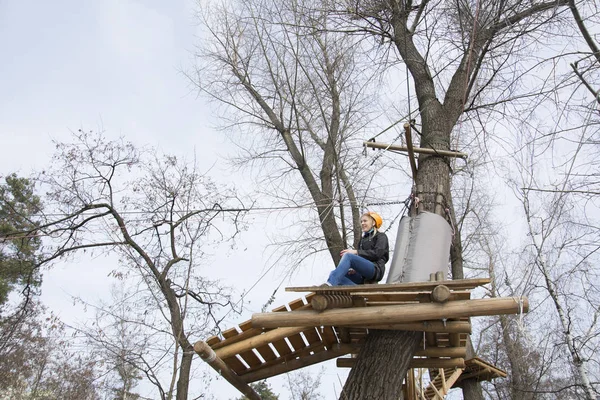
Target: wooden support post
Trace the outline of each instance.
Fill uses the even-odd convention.
[[[425,332],[425,336],[426,346],[429,347],[437,347],[437,337],[436,333],[432,332]]]
[[[444,281],[445,279],[445,275],[443,271],[439,271],[435,273],[436,279],[436,281]]]
[[[441,304],[435,303],[428,303],[345,309],[334,309],[318,312],[313,310],[299,311],[293,311],[285,313],[257,313],[252,315],[252,325],[257,328],[265,328],[309,326],[348,326],[403,323],[430,320],[492,315],[515,314],[528,311],[528,301],[526,297],[510,297],[508,298],[496,298],[454,301]]]
[[[457,333],[450,333],[449,336],[449,340],[450,346],[455,347],[460,347],[460,335]]]
[[[230,383],[250,400],[261,400],[261,397],[245,382],[226,365],[221,358],[220,359],[205,341],[199,341],[194,344],[194,349],[197,354],[214,369]]]
[[[405,399],[410,400],[414,399],[416,394],[415,387],[416,384],[413,369],[409,369],[407,374],[406,383],[406,395]]]
[[[346,327],[339,327],[338,330],[340,342],[345,343],[351,343],[351,340],[350,329]]]
[[[220,348],[216,352],[217,356],[223,359],[226,359],[242,352],[250,350],[256,347],[259,347],[298,333],[303,331],[306,327],[294,327],[288,328],[275,329],[254,337]],[[288,314],[286,313],[272,313],[275,314]]]

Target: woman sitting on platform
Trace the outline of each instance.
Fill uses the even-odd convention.
[[[342,250],[340,254],[342,257],[336,269],[330,273],[329,277],[326,284],[331,286],[344,285],[350,285],[379,282],[382,279],[385,272],[385,265],[389,258],[389,250],[388,239],[385,233],[378,231],[382,224],[382,219],[380,215],[374,212],[367,212],[361,216],[361,226],[363,234],[357,250],[353,249],[348,249]]]

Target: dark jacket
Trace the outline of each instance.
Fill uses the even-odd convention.
[[[385,272],[385,265],[389,258],[389,245],[387,236],[383,233],[378,231],[375,234],[369,233],[364,234],[360,241],[358,249],[358,255],[373,262],[375,267],[375,275],[372,280],[377,282],[381,280]]]

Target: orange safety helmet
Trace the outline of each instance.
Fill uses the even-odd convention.
[[[378,213],[374,212],[368,212],[365,214],[368,214],[375,222],[375,228],[378,229],[380,228],[383,222],[383,220],[381,216]]]

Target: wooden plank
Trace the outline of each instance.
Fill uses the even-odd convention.
[[[288,355],[292,353],[292,350],[288,344],[284,339],[279,339],[281,340],[273,341],[272,344],[276,350],[280,357],[283,356]]]
[[[330,351],[311,354],[282,363],[274,365],[269,368],[263,368],[254,372],[245,374],[241,378],[247,383],[253,382],[291,371],[328,360],[334,358],[350,353],[354,351],[354,346],[348,345],[341,345],[337,344]]]
[[[406,291],[429,290],[433,290],[440,282],[410,282],[387,284],[372,284],[345,286],[326,287],[318,286],[292,287],[286,288],[286,291],[295,292],[310,292],[319,293],[323,292],[332,293],[351,293],[371,291]],[[465,279],[459,280],[443,281],[445,285],[452,289],[458,290],[463,289],[470,289],[487,284],[492,281],[488,278],[481,278],[477,279]]]
[[[246,350],[239,353],[239,355],[242,359],[249,367],[253,367],[261,364],[262,362],[252,350],[251,348]],[[237,336],[240,333],[234,328],[232,328],[223,332],[223,336],[226,338]]]
[[[222,360],[227,364],[227,366],[230,368],[237,374],[240,375],[247,371],[249,369],[235,356],[231,357],[229,357]]]
[[[208,345],[212,347],[213,344],[216,344],[222,341],[221,340],[218,336],[212,336],[205,341]]]
[[[320,332],[322,339],[322,340],[328,348],[332,346],[333,345],[338,343],[338,339],[334,330],[332,326],[328,326],[326,327],[321,327],[319,332]]]
[[[288,344],[288,342],[284,339],[286,338],[281,338],[281,339],[273,341],[272,344],[276,350],[280,357],[285,356],[292,353],[293,351]],[[287,312],[287,308],[285,304],[276,308],[271,311],[273,312]]]
[[[310,346],[298,351],[293,352],[287,355],[265,363],[259,367],[248,369],[244,374],[250,374],[260,370],[263,370],[279,364],[284,364],[296,359],[306,357],[319,352],[321,345],[317,343],[316,345]]]
[[[293,351],[297,351],[307,347],[307,345],[304,340],[302,334],[295,334],[297,335],[292,335],[288,337],[290,343],[293,348]],[[306,308],[304,303],[302,299],[296,299],[288,304],[289,309],[292,311],[297,310],[302,308]]]
[[[313,329],[309,329],[302,332],[305,337],[306,341],[307,341],[309,346],[311,346],[317,343],[322,343],[321,337],[320,337],[316,328],[311,328]]]
[[[278,343],[285,343],[284,338],[297,333],[305,329],[305,327],[295,327],[291,328],[283,328],[271,330],[259,336],[252,337],[243,341],[215,350],[216,355],[224,359],[251,349],[272,343],[277,349]],[[292,353],[288,345],[286,354]]]
[[[265,344],[254,348],[257,349],[256,350],[263,359],[263,360],[268,361],[273,360],[277,358],[277,356],[268,344]],[[251,325],[251,321],[246,321],[245,323],[238,325],[243,332],[254,329]]]

